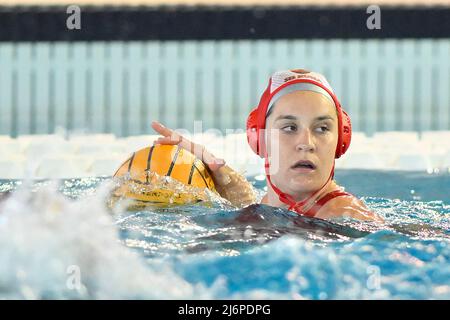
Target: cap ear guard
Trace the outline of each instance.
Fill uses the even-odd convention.
[[[264,121],[265,121],[265,111],[263,111],[264,114],[260,114],[262,105],[268,104],[268,100],[270,96],[270,89],[272,81],[270,78],[269,85],[263,93],[260,99],[258,106],[253,109],[250,113],[247,119],[247,139],[250,146],[253,151],[262,158],[264,157],[263,152],[264,152],[261,148],[260,139],[264,139],[261,137],[262,133],[259,124],[263,118],[260,119],[260,117],[264,117]]]
[[[253,151],[254,152],[259,155],[258,131],[257,119],[258,117],[258,109],[256,106],[250,113],[247,120],[247,126],[246,124],[247,129],[246,131],[247,135],[247,139],[250,146]]]
[[[341,144],[337,147],[336,151],[335,158],[338,158],[344,154],[348,149],[350,145],[352,132],[350,116],[349,118],[348,114],[342,109],[341,108],[342,114],[342,123],[341,128],[339,134],[340,134],[340,138]]]

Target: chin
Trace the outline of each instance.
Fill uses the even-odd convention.
[[[301,182],[298,181],[294,182],[291,181],[291,182],[285,185],[285,189],[283,190],[289,190],[289,193],[301,193],[310,192],[315,190],[315,186],[310,181],[301,183]]]
[[[303,187],[308,186],[312,187],[315,183],[316,184],[317,179],[316,179],[312,177],[298,176],[293,176],[295,177],[291,177],[285,180],[286,181],[292,186]]]
[[[318,183],[318,179],[314,179],[301,177],[297,177],[295,178],[291,178],[287,187],[291,190],[295,192],[314,192],[321,188],[325,182],[325,180],[321,181],[320,179],[321,183]]]
[[[307,193],[312,193],[318,190],[320,187],[317,188],[304,186],[300,188],[301,187],[296,186],[291,188],[292,192],[291,192],[294,196],[294,194]]]

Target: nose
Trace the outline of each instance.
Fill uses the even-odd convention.
[[[312,139],[312,135],[310,130],[306,128],[302,128],[299,134],[296,146],[296,150],[299,151],[310,151],[308,152],[314,151],[315,147]]]

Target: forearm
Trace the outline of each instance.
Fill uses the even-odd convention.
[[[216,189],[220,195],[224,198],[228,200],[235,206],[239,207],[243,207],[247,206],[256,202],[256,194],[252,185],[244,176],[238,173],[229,167],[226,165],[211,173],[215,184]]]

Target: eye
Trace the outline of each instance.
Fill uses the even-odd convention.
[[[329,126],[323,125],[321,126],[320,126],[315,130],[318,131],[320,133],[325,133],[331,130],[327,127]]]
[[[282,127],[281,130],[287,132],[293,132],[297,131],[297,126],[293,125],[289,125]]]

